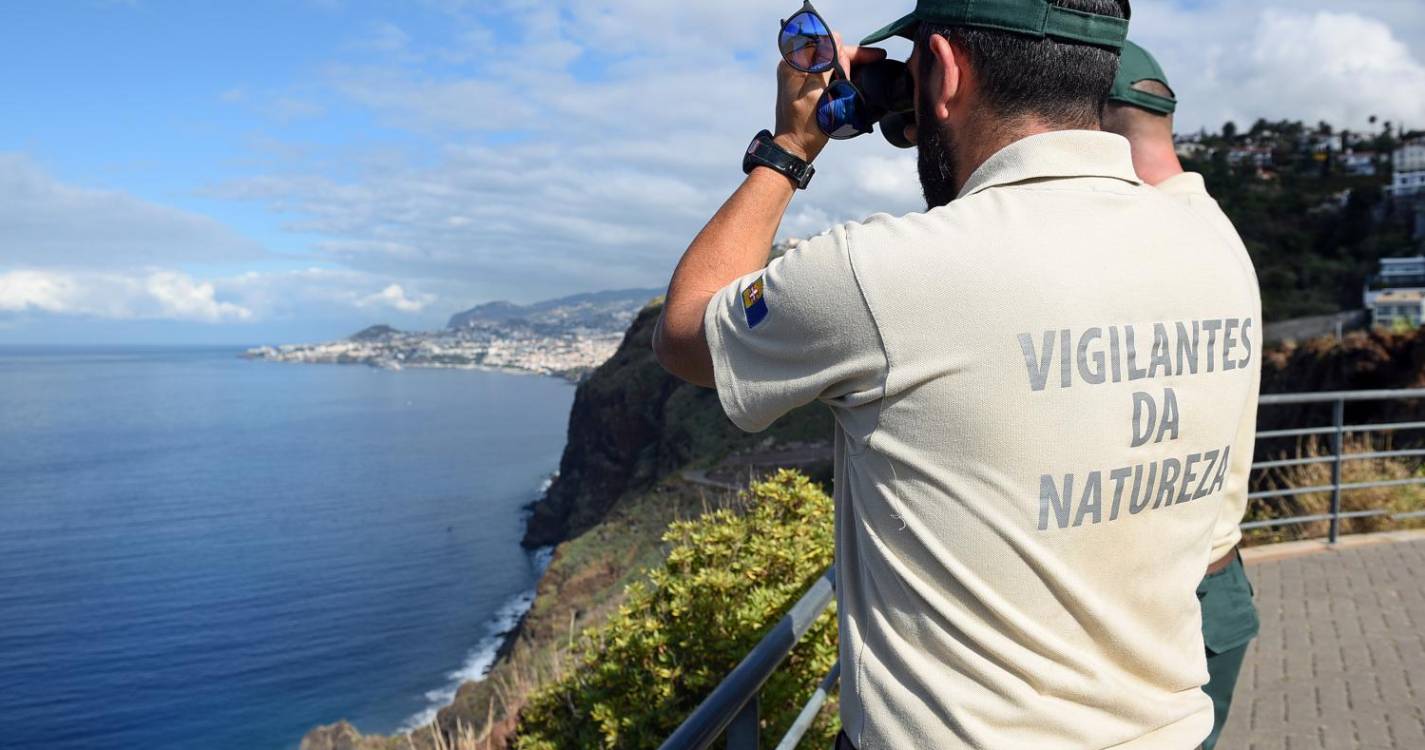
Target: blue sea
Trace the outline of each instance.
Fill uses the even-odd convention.
[[[10,349],[0,349],[0,744],[8,748],[293,749],[307,728],[346,717],[366,732],[390,732],[419,721],[449,699],[460,679],[483,672],[499,639],[527,604],[542,561],[519,547],[525,506],[557,467],[574,388],[553,378],[473,371],[407,369],[393,372],[357,366],[284,364],[241,360],[236,349]]]

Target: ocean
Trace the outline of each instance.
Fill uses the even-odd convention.
[[[0,747],[56,749],[83,748],[286,750],[313,726],[346,717],[364,732],[389,732],[428,719],[462,680],[487,668],[502,633],[529,604],[542,556],[519,548],[524,509],[558,465],[574,388],[548,377],[474,371],[408,369],[395,373],[361,366],[279,364],[241,360],[237,349],[0,349]]]

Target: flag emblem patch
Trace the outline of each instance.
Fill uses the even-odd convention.
[[[768,308],[765,297],[763,277],[759,277],[746,288],[741,293],[744,310],[749,328],[754,328],[765,319],[768,313]]]

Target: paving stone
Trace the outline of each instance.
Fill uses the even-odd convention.
[[[1261,634],[1249,649],[1228,723],[1218,747],[1230,750],[1425,750],[1425,574],[1425,541],[1404,541],[1340,549],[1308,556],[1252,564],[1248,568],[1262,620]]]

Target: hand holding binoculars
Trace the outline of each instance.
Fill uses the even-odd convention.
[[[896,60],[885,59],[854,67],[851,72],[851,81],[859,91],[865,108],[865,118],[868,123],[876,123],[885,139],[896,148],[910,148],[916,145],[905,136],[906,127],[914,124],[914,83],[906,63]]]

